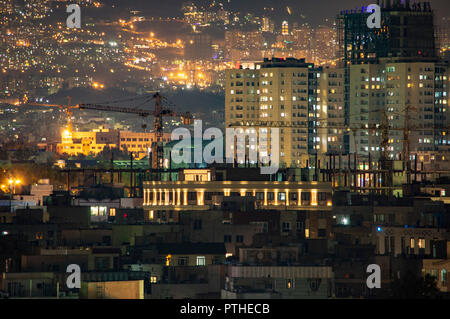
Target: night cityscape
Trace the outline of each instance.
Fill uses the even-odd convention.
[[[176,310],[181,315],[269,314],[270,299],[450,299],[450,9],[450,1],[376,0],[366,3],[355,0],[332,1],[320,0],[167,0],[162,2],[138,0],[0,0],[0,299],[95,299],[177,299],[207,305],[207,300],[220,300],[222,309],[183,303]],[[244,298],[259,302],[239,304]]]

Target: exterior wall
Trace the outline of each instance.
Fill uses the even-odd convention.
[[[330,183],[306,182],[249,182],[243,181],[239,182],[221,181],[199,182],[144,182],[144,209],[155,210],[165,210],[169,209],[186,210],[208,210],[214,203],[214,195],[221,195],[228,196],[232,193],[240,194],[242,196],[256,196],[256,207],[260,209],[278,209],[282,208],[294,210],[303,208],[316,209],[331,209],[332,203]]]
[[[49,256],[22,256],[22,268],[24,271],[35,272],[53,271],[54,272],[65,272],[68,265],[72,264],[76,264],[80,266],[81,271],[85,271],[92,270],[89,266],[89,257],[86,253],[85,255],[80,254],[76,255],[71,255]]]
[[[244,263],[258,263],[269,264],[284,263],[288,262],[290,263],[294,263],[298,261],[299,253],[299,247],[278,247],[276,248],[268,247],[266,248],[239,248],[239,262]]]
[[[151,286],[151,294],[145,296],[148,299],[164,299],[168,298],[179,299],[187,299],[185,298],[195,299],[199,298],[199,295],[205,295],[209,292],[209,288],[208,284],[157,284]]]
[[[441,292],[450,292],[450,282],[448,276],[450,269],[450,260],[446,259],[425,259],[421,262],[423,263],[422,273],[423,275],[428,274],[436,278],[437,282],[437,286]]]
[[[350,126],[357,128],[363,127],[367,124],[372,127],[379,126],[383,119],[382,111],[386,110],[387,122],[390,127],[389,134],[389,153],[395,159],[400,159],[403,149],[403,129],[406,124],[406,114],[408,113],[408,121],[410,145],[410,152],[419,153],[435,151],[439,148],[448,147],[448,130],[449,118],[446,114],[448,102],[448,88],[448,67],[440,66],[434,62],[406,62],[396,59],[384,58],[377,64],[350,65]],[[381,129],[375,130],[369,130],[357,129],[356,136],[350,135],[350,152],[355,153],[355,146],[359,155],[366,156],[370,152],[377,156],[381,140]]]
[[[235,223],[231,224],[227,223],[223,223],[224,217],[224,213],[221,211],[207,211],[203,212],[183,212],[180,218],[180,222],[184,227],[184,234],[189,241],[194,242],[209,242],[211,243],[224,242],[227,253],[236,255],[238,247],[243,246],[249,246],[253,244],[253,236],[261,231],[257,225],[253,225],[249,223],[241,224]],[[193,226],[196,222],[198,226],[198,221],[201,221],[201,228]]]
[[[120,142],[119,146],[122,150],[126,149],[130,152],[133,152],[134,156],[140,159],[148,155],[149,149],[154,142],[158,142],[155,133],[134,132],[122,131],[118,134],[120,134]],[[171,135],[168,133],[164,133],[163,137],[161,142],[169,142],[171,139]]]
[[[80,206],[89,206],[91,215],[91,222],[105,222],[107,221],[112,209],[118,210],[120,206],[120,199],[107,199],[98,201],[93,199],[86,200],[84,199],[75,199],[75,205]]]
[[[144,280],[137,280],[135,281],[121,281],[99,282],[82,282],[80,292],[80,299],[144,299]]]
[[[78,249],[42,249],[39,255],[22,255],[22,269],[25,271],[30,271],[35,272],[44,271],[65,272],[68,265],[73,264],[79,265],[82,271],[107,271],[114,270],[115,266],[114,261],[120,255],[117,253],[95,253],[89,248],[84,250]]]
[[[376,254],[390,254],[397,256],[402,254],[421,255],[432,255],[433,253],[432,241],[441,241],[450,239],[448,233],[436,228],[414,228],[392,227],[373,227],[373,233],[374,245],[376,245]]]
[[[61,230],[61,241],[64,246],[91,245],[98,245],[111,244],[112,236],[112,229],[100,229],[65,229]]]
[[[43,297],[56,296],[56,290],[52,288],[55,279],[53,272],[38,272],[28,273],[23,272],[19,273],[3,273],[0,279],[0,290],[8,292],[10,297]]]
[[[171,254],[169,259],[170,261],[169,266],[186,266],[195,267],[200,265],[197,265],[197,261],[198,257],[204,257],[205,259],[205,266],[216,264],[216,261],[219,261],[223,262],[224,260],[224,256],[220,255],[196,254],[191,254],[175,255]],[[167,261],[167,256],[161,255],[160,258],[162,261],[165,257]],[[183,263],[185,264],[180,264]]]
[[[260,280],[252,278],[234,278],[232,280],[234,286],[248,287],[251,289],[256,289],[264,291],[266,289],[275,291],[275,294],[271,295],[270,298],[281,299],[326,299],[332,296],[333,279],[317,278],[306,279],[302,278],[273,278]],[[246,293],[244,288],[244,293],[238,293],[239,297],[245,299],[258,296],[258,294],[253,294],[252,292]]]
[[[143,234],[143,226],[141,225],[113,225],[112,230],[112,246],[115,247],[120,247],[123,243],[127,242],[131,244],[129,245],[134,245],[136,236],[142,236]]]
[[[70,206],[72,207],[64,206],[47,206],[47,209],[50,215],[50,222],[55,224],[68,225],[76,225],[76,227],[88,227],[90,223],[90,207],[86,206],[81,207],[79,206]]]
[[[258,64],[252,69],[227,70],[226,75],[225,126],[237,128],[244,126],[250,126],[250,130],[257,134],[260,128],[267,131],[267,151],[263,149],[259,150],[263,155],[270,150],[271,144],[270,128],[276,127],[280,128],[279,148],[281,165],[290,167],[304,165],[310,151],[317,150],[320,146],[312,135],[308,131],[309,120],[316,118],[316,93],[317,85],[315,81],[318,75],[312,65],[301,60],[278,61],[270,60]]]
[[[229,266],[227,272],[229,280],[226,285],[225,290],[234,292],[236,287],[243,287],[242,291],[245,293],[246,288],[250,290],[250,293],[255,292],[263,292],[274,291],[280,294],[279,298],[292,298],[296,299],[301,298],[328,298],[332,296],[333,281],[334,275],[331,267],[319,266],[313,266],[309,267],[297,266],[284,267],[280,266]]]
[[[35,202],[37,206],[43,206],[43,197],[45,196],[49,196],[53,191],[53,185],[37,184],[33,185],[31,185],[30,195],[15,195],[14,198],[18,200],[24,200],[28,202]]]
[[[61,137],[61,143],[57,143],[57,152],[61,154],[66,153],[70,155],[75,155],[82,154],[86,155],[99,153],[107,146],[112,148],[118,147],[123,150],[127,149],[128,151],[133,152],[135,158],[140,159],[148,154],[148,150],[151,146],[153,142],[158,142],[155,133],[135,132],[112,130],[101,127],[88,132],[63,131]],[[164,133],[163,135],[162,142],[166,142],[170,141],[170,133]]]
[[[344,146],[344,136],[345,132],[344,123],[344,68],[329,68],[327,67],[322,70],[318,79],[317,100],[317,108],[318,120],[322,128],[318,130],[319,144],[320,148],[319,149],[321,154],[328,153],[336,154],[345,153]]]

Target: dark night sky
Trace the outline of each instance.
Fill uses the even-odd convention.
[[[274,7],[277,13],[278,19],[288,19],[292,21],[302,21],[301,14],[307,17],[306,21],[314,25],[320,24],[326,18],[334,18],[341,10],[350,9],[357,7],[366,6],[372,3],[376,3],[376,0],[231,0],[228,4],[228,0],[218,0],[228,5],[235,10],[242,10],[246,12],[253,12],[256,14],[262,14],[263,7]],[[158,15],[169,16],[179,15],[181,4],[189,0],[105,0],[108,3],[116,3],[120,6],[124,5],[138,9],[145,9],[146,12],[156,16]],[[433,9],[438,17],[450,17],[450,0],[430,0]],[[211,3],[213,0],[190,0],[197,4],[202,4]],[[287,12],[286,6],[290,7],[292,11],[291,17]]]

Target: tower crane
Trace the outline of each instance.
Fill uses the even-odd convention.
[[[123,113],[136,114],[144,118],[151,116],[154,117],[154,129],[156,137],[156,142],[152,144],[151,152],[154,153],[152,167],[157,168],[162,168],[163,150],[163,117],[180,117],[184,125],[191,125],[193,116],[188,112],[181,113],[175,112],[172,108],[162,105],[161,101],[165,98],[158,91],[154,91],[152,97],[143,102],[148,102],[153,99],[155,104],[154,110],[148,110],[137,108],[132,108],[116,106],[111,106],[100,104],[78,104],[74,107],[81,109]],[[135,100],[139,98],[129,99],[130,100]],[[147,125],[143,125],[144,129]]]
[[[69,95],[67,98],[68,100],[68,105],[54,104],[29,102],[28,100],[24,101],[23,100],[24,105],[33,106],[52,107],[59,108],[61,112],[62,111],[66,113],[66,129],[71,132],[72,132],[72,117],[73,113],[72,110],[75,106],[71,106],[71,98]]]
[[[389,161],[388,150],[389,152],[389,131],[399,131],[403,133],[402,161],[404,162],[404,168],[407,169],[408,165],[408,160],[410,153],[410,137],[409,132],[413,130],[418,130],[422,128],[420,124],[412,126],[410,124],[410,112],[418,110],[414,107],[409,105],[404,108],[403,113],[394,113],[405,117],[403,127],[397,127],[390,125],[386,110],[381,111],[381,124],[366,124],[344,125],[328,125],[328,119],[315,119],[318,124],[322,121],[324,125],[318,125],[313,128],[318,130],[329,129],[343,130],[346,132],[352,132],[354,137],[356,166],[358,161],[356,133],[358,130],[371,131],[376,131],[381,133],[380,150],[380,159],[385,166]],[[290,121],[283,121],[251,120],[244,121],[240,120],[229,124],[228,127],[260,127],[299,128],[297,127],[307,128],[307,126],[299,126]],[[444,130],[450,130],[450,126],[440,128]],[[380,110],[369,111],[379,113]],[[360,114],[349,115],[351,116],[359,116]],[[339,119],[339,118],[333,118],[333,120]],[[342,116],[340,119],[345,119]]]
[[[146,118],[150,116],[154,117],[154,127],[156,142],[151,145],[151,153],[154,154],[152,161],[152,167],[157,168],[162,168],[163,150],[163,117],[180,117],[184,125],[188,125],[192,124],[193,118],[190,112],[186,112],[182,113],[176,112],[170,107],[162,105],[162,100],[166,100],[168,102],[166,98],[159,93],[159,91],[151,91],[150,94],[153,94],[149,99],[147,95],[137,97],[113,101],[109,101],[97,104],[92,104],[84,103],[75,105],[71,105],[71,98],[68,96],[68,105],[55,104],[37,103],[27,101],[22,101],[24,105],[50,107],[56,107],[65,112],[67,116],[67,130],[71,132],[72,130],[72,109],[78,109],[95,110],[111,112],[116,112],[132,114],[136,114],[143,118]],[[153,100],[155,101],[154,110],[147,110],[136,107],[127,107],[104,105],[128,101],[141,100],[146,97],[147,97],[141,105]],[[146,129],[146,123],[141,126]]]

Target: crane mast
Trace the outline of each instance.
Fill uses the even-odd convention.
[[[156,141],[152,144],[149,156],[151,157],[151,164],[152,168],[163,168],[163,162],[164,153],[163,144],[163,116],[174,117],[180,117],[183,124],[188,125],[192,123],[192,117],[189,112],[181,113],[177,113],[173,110],[167,107],[163,107],[161,102],[162,96],[157,92],[153,95],[154,103],[154,110],[146,110],[142,109],[103,105],[99,104],[78,104],[76,107],[80,109],[94,110],[125,113],[136,114],[142,117],[152,116],[154,119],[154,129]]]

